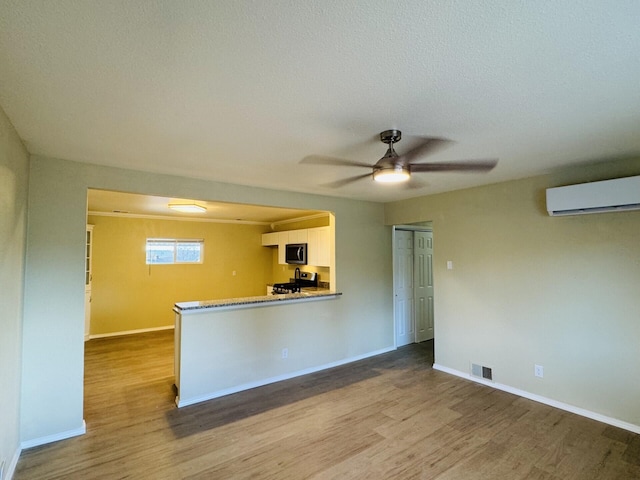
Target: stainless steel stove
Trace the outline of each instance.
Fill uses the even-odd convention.
[[[300,292],[302,288],[317,287],[318,285],[318,278],[316,272],[303,272],[296,268],[295,277],[292,282],[284,283],[277,283],[273,285],[273,294],[281,294],[296,293]]]

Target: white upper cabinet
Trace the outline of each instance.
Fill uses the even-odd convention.
[[[285,247],[287,243],[291,243],[289,240],[289,231],[281,231],[279,232],[274,232],[266,233],[262,234],[262,246],[278,246],[278,264],[286,264],[285,257]]]
[[[278,233],[278,264],[286,264],[286,244],[290,243],[289,238],[289,231],[282,231]]]
[[[331,248],[330,227],[319,227],[317,228],[312,228],[307,230],[308,246],[308,264],[315,266],[324,266],[329,267],[331,258]]]
[[[262,246],[278,246],[278,264],[286,264],[285,253],[287,244],[300,243],[305,243],[308,245],[307,250],[307,264],[313,266],[323,266],[330,267],[331,257],[331,249],[332,241],[330,233],[330,226],[313,228],[266,233],[262,234]]]
[[[298,230],[294,230],[288,231],[289,236],[288,237],[288,243],[292,244],[303,243],[308,243],[308,229],[300,229]]]
[[[262,234],[262,246],[278,246],[278,232],[272,232],[270,233],[266,233]]]

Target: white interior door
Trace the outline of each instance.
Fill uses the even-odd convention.
[[[434,299],[433,276],[433,232],[417,231],[414,234],[414,283],[416,330],[416,341],[420,342],[432,339],[434,338]]]
[[[415,342],[414,297],[413,279],[414,249],[413,232],[409,231],[395,230],[395,237],[394,262],[394,311],[396,330],[396,346],[402,346]]]

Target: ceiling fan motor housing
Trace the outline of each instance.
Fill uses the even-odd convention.
[[[380,138],[383,143],[390,144],[399,142],[401,139],[401,130],[391,129],[390,130],[386,130],[380,133]]]
[[[393,148],[393,144],[401,140],[401,130],[390,129],[380,133],[380,138],[382,142],[390,146],[384,156],[374,165],[373,178],[376,181],[386,183],[394,183],[408,180],[410,177],[410,171],[406,163],[400,160],[398,155]]]

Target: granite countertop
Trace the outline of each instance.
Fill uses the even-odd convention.
[[[324,297],[334,297],[342,295],[342,293],[330,290],[317,288],[305,288],[302,292],[298,293],[267,295],[261,296],[243,297],[202,301],[180,302],[175,304],[174,311],[181,313],[191,311],[224,307],[265,304],[286,301],[301,301]]]

